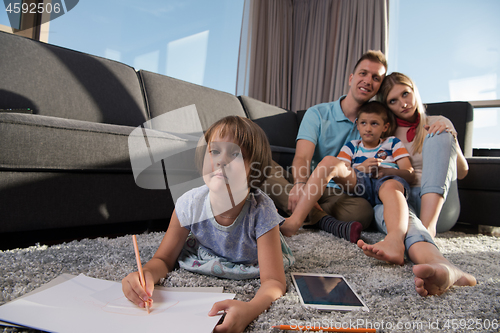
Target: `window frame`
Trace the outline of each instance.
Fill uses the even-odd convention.
[[[500,149],[496,148],[473,148],[473,157],[500,157]],[[500,100],[482,100],[468,101],[472,106],[474,110],[484,108],[495,108],[500,107]]]
[[[474,108],[485,108],[500,107],[500,100],[498,99],[496,100],[485,100],[469,101],[469,102],[473,107]]]
[[[0,31],[2,31],[44,42],[48,42],[49,24],[51,18],[47,19],[46,15],[50,15],[50,13],[23,13],[21,10],[20,15],[20,29],[18,29],[0,24]],[[45,9],[48,3],[52,3],[52,0],[23,0],[21,4],[27,3],[29,7],[32,4],[43,4]],[[40,24],[45,21],[47,23]]]

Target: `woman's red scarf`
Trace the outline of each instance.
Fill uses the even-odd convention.
[[[397,117],[396,118],[397,125],[403,127],[409,127],[409,128],[406,135],[407,136],[407,140],[408,142],[412,142],[416,134],[416,129],[420,122],[420,115],[417,111],[417,117],[415,121],[416,122],[411,122],[401,119]]]

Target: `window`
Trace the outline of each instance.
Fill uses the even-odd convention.
[[[2,31],[6,31],[10,32],[12,31],[11,26],[11,24],[8,17],[7,12],[6,12],[4,7],[0,6],[1,10],[0,11],[0,30]]]
[[[48,43],[119,61],[138,69],[147,70],[234,94],[235,90],[238,52],[244,0],[146,0],[142,1],[132,0],[87,0],[79,2],[72,10],[50,22]]]
[[[484,101],[478,102],[471,101],[471,103],[474,107],[474,113],[473,148],[478,149],[500,149],[500,138],[499,134],[500,128],[500,107],[488,107],[489,103],[485,103]],[[498,103],[492,103],[496,105]],[[498,156],[498,153],[494,155]]]
[[[398,71],[406,74],[414,80],[418,87],[424,103],[451,101],[469,101],[475,106],[474,115],[473,148],[500,148],[500,109],[491,106],[500,107],[500,22],[497,17],[500,12],[500,0],[479,0],[475,1],[463,0],[422,0],[418,1],[406,0],[391,0],[389,19],[389,72]],[[480,108],[484,103],[476,103],[472,101],[495,101],[488,103],[489,108]]]

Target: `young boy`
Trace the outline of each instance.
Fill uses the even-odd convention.
[[[415,178],[407,150],[397,138],[386,135],[391,133],[393,121],[392,115],[382,103],[373,101],[365,104],[359,109],[356,122],[358,130],[361,136],[361,140],[354,140],[345,145],[337,157],[327,156],[321,161],[311,175],[306,184],[305,194],[300,200],[295,210],[289,219],[295,221],[299,219],[303,220],[325,190],[327,183],[332,179],[349,194],[366,198],[373,206],[380,203],[384,204],[384,217],[387,228],[387,235],[384,240],[375,244],[368,250],[364,250],[365,254],[375,257],[383,255],[387,261],[400,265],[404,264],[404,240],[408,225],[408,206],[406,201],[409,185]]]

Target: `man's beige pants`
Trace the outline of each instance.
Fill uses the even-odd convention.
[[[325,192],[318,201],[323,211],[313,208],[309,215],[307,224],[315,224],[324,216],[328,214],[341,221],[357,221],[361,223],[364,229],[368,227],[373,219],[373,209],[369,202],[363,198],[350,196],[338,189],[327,187]],[[272,167],[268,173],[268,177],[261,187],[264,192],[270,196],[278,208],[290,215],[291,213],[288,208],[288,195],[293,186],[293,176],[277,163],[273,161]]]

